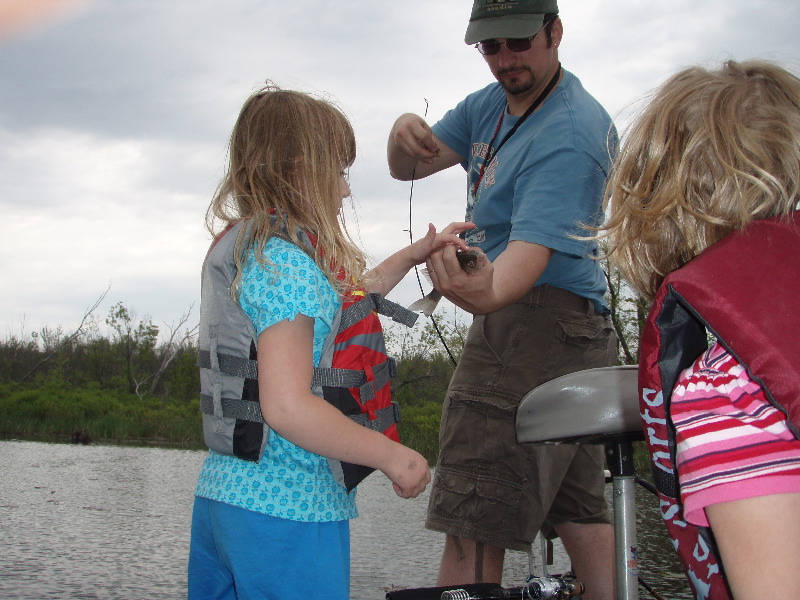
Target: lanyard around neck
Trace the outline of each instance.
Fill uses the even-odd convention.
[[[498,145],[496,149],[493,149],[494,142],[501,127],[508,104],[503,107],[494,133],[490,142],[486,157],[483,162],[476,182],[473,188],[473,196],[475,196],[483,178],[486,167],[497,154],[502,147],[511,137],[528,117],[536,110],[555,87],[561,74],[562,69],[560,63],[558,68],[549,82],[546,87],[504,137]]]

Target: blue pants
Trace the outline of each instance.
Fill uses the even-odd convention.
[[[194,505],[188,571],[188,600],[285,600],[291,598],[301,598],[309,600],[349,600],[350,554],[349,521],[314,523],[299,522],[273,517],[212,500],[196,497]]]

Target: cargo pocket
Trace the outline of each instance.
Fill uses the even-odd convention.
[[[551,355],[552,363],[552,378],[565,374],[585,369],[609,366],[615,364],[616,347],[614,330],[610,324],[598,316],[593,319],[578,320],[560,319],[556,321],[556,336],[561,343],[556,345]]]
[[[473,321],[453,379],[461,386],[476,388],[505,388],[508,384],[508,369],[516,360],[521,347],[530,342],[526,337],[533,317],[535,307],[517,303],[506,307],[494,313],[476,316]]]
[[[522,478],[527,469],[527,456],[516,441],[515,417],[518,401],[514,398],[485,394],[479,395],[461,390],[451,390],[440,432],[440,453],[439,466],[481,477],[485,474],[512,481]]]
[[[519,508],[522,498],[522,487],[517,483],[488,478],[478,478],[471,474],[439,467],[436,473],[435,482],[430,498],[430,510],[429,517],[432,521],[445,524],[449,522],[454,524],[447,528],[455,535],[480,532],[485,539],[516,538],[516,524]]]

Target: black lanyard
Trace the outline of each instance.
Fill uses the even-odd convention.
[[[544,90],[534,101],[506,135],[499,144],[496,149],[492,148],[503,121],[504,116],[507,109],[507,103],[503,108],[494,133],[489,145],[487,155],[482,165],[476,182],[473,188],[473,197],[475,197],[478,189],[483,178],[486,167],[497,154],[502,147],[510,138],[530,115],[536,110],[555,87],[561,74],[562,69],[560,63],[558,68]]]

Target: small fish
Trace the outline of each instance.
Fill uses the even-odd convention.
[[[413,303],[407,308],[412,311],[418,311],[428,317],[432,315],[443,295],[434,288],[434,289],[423,298]],[[458,251],[456,255],[461,267],[465,272],[470,274],[475,272],[480,269],[479,262],[479,253],[474,250],[467,250],[465,251]],[[430,276],[426,268],[421,270],[430,282]]]

